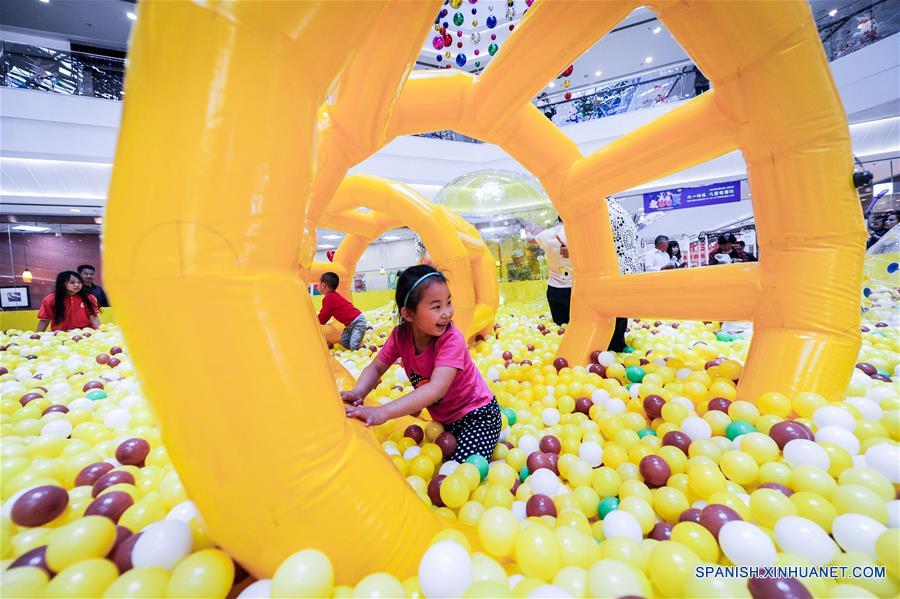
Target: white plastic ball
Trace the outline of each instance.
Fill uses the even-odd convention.
[[[453,473],[457,470],[460,465],[458,461],[450,460],[443,463],[440,468],[438,474],[447,476]]]
[[[605,351],[598,354],[597,360],[599,364],[605,367],[609,367],[616,362],[616,354],[610,351]]]
[[[637,519],[631,514],[622,510],[614,510],[607,514],[603,521],[602,527],[604,536],[607,539],[618,537],[629,538],[640,544],[643,536],[641,526]]]
[[[539,450],[539,443],[538,439],[531,435],[526,434],[519,437],[517,445],[518,448],[525,452],[526,456],[534,452]]]
[[[165,519],[170,520],[177,520],[188,523],[194,518],[199,516],[199,512],[194,502],[190,500],[186,500],[173,507],[168,513]]]
[[[821,443],[830,443],[838,446],[844,449],[852,456],[858,454],[860,449],[860,443],[856,436],[848,429],[840,426],[832,425],[820,427],[815,433],[815,441]]]
[[[561,416],[558,410],[554,408],[547,408],[542,411],[542,419],[543,423],[547,426],[554,426],[560,422]]]
[[[825,530],[813,521],[797,516],[786,516],[779,519],[774,525],[774,534],[778,544],[784,552],[796,554],[808,560],[815,566],[828,564],[834,557],[838,550],[837,546]]]
[[[605,401],[603,405],[605,410],[608,414],[613,415],[624,413],[627,409],[627,406],[624,401],[617,397],[611,397]]]
[[[711,427],[706,420],[697,416],[689,416],[681,422],[681,431],[691,438],[692,441],[703,440],[709,440],[712,436],[712,431]]]
[[[888,528],[900,528],[900,500],[896,500],[887,501],[888,521]]]
[[[108,413],[103,420],[104,425],[114,430],[123,430],[127,428],[131,419],[131,414],[129,410],[121,408],[116,408]]]
[[[741,566],[774,566],[777,551],[770,537],[757,526],[746,521],[729,521],[720,529],[718,540],[721,547],[726,556],[735,564]]]
[[[549,584],[545,584],[536,588],[527,595],[528,599],[572,599],[572,595],[562,588],[556,585]]]
[[[465,548],[453,541],[441,541],[429,547],[421,559],[418,570],[418,578],[421,591],[426,598],[460,597],[465,592],[472,582],[472,560]]]
[[[70,411],[92,411],[94,408],[94,402],[86,397],[81,397],[76,399],[69,403],[67,407],[68,407]]]
[[[487,372],[486,375],[488,379],[494,382],[498,381],[500,377],[500,371],[495,367],[490,367]]]
[[[404,451],[402,456],[405,460],[409,461],[416,457],[420,454],[421,450],[420,446],[411,446]]]
[[[857,409],[865,420],[880,420],[882,416],[883,412],[879,404],[874,401],[869,397],[865,398],[857,397],[846,398],[845,403],[854,407]]]
[[[41,429],[40,435],[43,437],[52,438],[58,438],[65,439],[71,434],[73,427],[69,421],[64,419],[56,419],[48,422]]]
[[[580,458],[589,464],[592,468],[596,468],[602,465],[603,455],[603,449],[598,443],[591,441],[587,441],[580,444],[578,453]]]
[[[185,557],[190,553],[193,545],[193,537],[191,528],[188,524],[179,520],[162,520],[153,523],[144,528],[141,535],[134,545],[132,556],[132,562],[135,568],[151,566],[158,566],[171,570]]]
[[[872,558],[876,558],[875,545],[879,537],[887,528],[875,519],[861,514],[851,514],[842,514],[835,518],[832,524],[832,535],[842,549],[846,552],[862,552]]]
[[[558,494],[560,489],[560,482],[556,475],[550,470],[546,468],[541,468],[529,476],[527,480],[535,494],[543,494],[552,498]]]
[[[523,521],[527,518],[526,502],[522,501],[514,501],[511,507],[511,510],[518,520]]]
[[[604,389],[595,389],[591,395],[591,399],[594,404],[600,404],[607,400],[611,397],[610,393]]]
[[[830,459],[825,449],[813,441],[806,439],[795,439],[788,442],[784,447],[783,452],[785,460],[793,467],[804,466],[813,466],[824,470],[828,470],[830,463]]]
[[[866,465],[884,475],[892,484],[900,484],[900,446],[884,443],[880,443],[868,449],[865,454],[865,461]]]
[[[812,418],[817,427],[836,426],[844,428],[849,431],[855,430],[856,426],[856,421],[847,409],[837,406],[824,406],[817,409],[813,414]]]

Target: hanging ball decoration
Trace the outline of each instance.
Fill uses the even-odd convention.
[[[473,8],[472,10],[471,8],[471,13],[473,16],[477,14],[477,9]]]
[[[489,29],[492,29],[496,27],[497,23],[497,19],[495,16],[491,15],[486,19],[486,24]]]
[[[480,33],[476,32],[475,32],[471,34],[471,39],[472,43],[476,44],[479,43],[481,38]]]
[[[514,7],[510,6],[511,7],[507,9],[506,14],[507,19],[509,20],[513,19],[516,15],[516,11]]]
[[[449,26],[449,22],[445,21],[443,22],[442,23],[442,27],[445,31]]]
[[[440,36],[435,36],[432,40],[433,47],[437,50],[439,50],[443,49],[444,45],[444,41],[442,37]]]
[[[468,0],[470,5],[471,3],[472,5],[476,4],[478,0]]]
[[[441,36],[443,37],[447,33],[446,28],[446,24],[443,26],[438,30]]]
[[[456,12],[453,17],[453,21],[454,25],[458,26],[462,25],[464,21],[464,17],[461,12]]]
[[[474,51],[473,50],[475,56],[478,56],[480,54],[480,50],[476,48]]]
[[[565,80],[563,86],[564,84],[564,88],[569,88],[571,84],[569,80]]]
[[[472,22],[472,26],[475,27],[479,26],[478,25],[478,21],[477,20],[473,20]]]
[[[463,53],[459,53],[456,57],[456,62],[457,66],[462,67],[466,64],[467,60],[467,56]]]
[[[461,49],[463,47],[463,43],[460,41],[461,42],[457,42],[457,48]]]
[[[452,45],[452,38],[450,34],[449,33],[445,33],[443,37],[444,45],[448,47]]]
[[[492,33],[491,36],[490,35],[492,41],[495,41],[496,39],[496,34]]]
[[[474,64],[476,68],[479,68],[481,66],[481,62],[480,61],[476,61]],[[477,50],[476,53],[477,55]]]
[[[564,96],[566,100],[571,100],[572,96],[572,93],[567,91]]]
[[[488,52],[490,56],[494,56],[498,50],[499,48],[497,44],[495,43],[491,43],[488,48]]]
[[[443,60],[443,56],[441,54],[437,54],[436,56],[436,60],[437,62],[441,62]]]
[[[515,27],[515,25],[514,24],[510,24],[508,28],[510,30],[508,31],[513,31]]]
[[[457,30],[457,37],[462,37],[463,33],[462,30]]]
[[[488,9],[491,13],[493,10],[493,5],[488,5]]]
[[[509,7],[513,7],[514,5],[514,0],[507,0],[507,6]]]
[[[527,7],[531,7],[534,1],[535,0],[525,0],[526,5]]]
[[[456,9],[460,7],[462,3],[462,0],[451,0],[450,4],[452,8]]]
[[[434,29],[435,31],[440,33],[441,28],[440,24],[436,22],[434,25]]]
[[[452,58],[451,57],[451,53],[452,52],[449,51],[445,52],[445,57],[448,59]]]
[[[573,65],[569,65],[562,73],[563,78],[564,77],[568,77],[573,73],[574,67]]]
[[[326,252],[326,256],[329,262],[333,262],[335,257],[336,251],[332,249],[331,249]]]

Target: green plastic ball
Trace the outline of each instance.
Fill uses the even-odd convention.
[[[646,375],[645,369],[639,366],[631,366],[627,368],[625,373],[627,378],[634,383],[640,383]]]
[[[725,432],[728,439],[733,440],[741,435],[756,431],[753,425],[747,422],[737,420],[728,424]]]
[[[601,500],[598,506],[598,516],[602,519],[611,512],[618,509],[620,502],[617,497],[606,497]]]
[[[477,467],[483,480],[487,477],[489,470],[489,463],[484,457],[479,454],[474,454],[466,458],[465,462],[472,464]]]

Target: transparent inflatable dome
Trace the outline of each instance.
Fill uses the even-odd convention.
[[[535,178],[515,172],[499,170],[484,170],[467,174],[450,182],[435,195],[434,202],[448,207],[475,226],[496,258],[499,281],[537,280],[545,276],[546,267],[542,252],[532,238],[536,231],[553,226],[557,223],[557,214],[547,195]]]

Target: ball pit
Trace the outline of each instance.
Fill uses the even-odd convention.
[[[168,455],[151,408],[143,398],[119,330],[110,324],[97,331],[38,335],[11,330],[0,335],[2,374],[2,591],[4,596],[104,595],[205,596],[465,596],[578,597],[589,596],[779,596],[896,595],[900,474],[898,385],[857,370],[842,401],[830,403],[809,394],[763,397],[754,405],[735,396],[748,340],[717,341],[718,323],[662,322],[643,329],[644,320],[633,320],[627,338],[633,353],[596,353],[606,376],[579,367],[553,365],[560,336],[541,332],[556,330],[538,302],[503,306],[493,336],[472,346],[473,357],[501,403],[504,427],[490,463],[477,455],[461,464],[448,460],[456,440],[428,417],[385,423],[372,431],[411,488],[449,524],[421,557],[418,575],[405,580],[376,571],[349,585],[335,585],[332,559],[314,548],[299,547],[270,580],[254,580],[211,540]],[[885,566],[884,578],[715,579],[693,577],[695,565]],[[873,329],[863,333],[862,357],[895,374],[900,356],[896,340]],[[392,367],[367,401],[388,402],[412,389],[401,368]],[[373,348],[334,351],[333,356],[355,374],[373,358]],[[394,322],[387,306],[367,314],[377,347]],[[120,364],[95,361],[115,345]],[[638,366],[644,373],[636,391],[629,369]],[[109,415],[119,410],[125,417],[110,423]],[[106,397],[84,400],[99,389]]]

